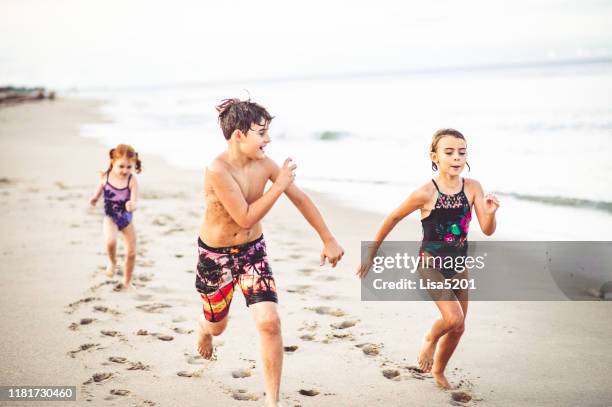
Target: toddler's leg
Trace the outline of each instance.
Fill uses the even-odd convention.
[[[114,275],[116,268],[116,246],[118,229],[115,223],[106,215],[103,220],[103,232],[107,254],[108,255],[109,263],[107,267],[105,272],[106,276],[111,277]]]
[[[127,288],[130,286],[135,263],[136,251],[136,234],[133,222],[132,222],[121,231],[123,236],[125,245],[126,253],[123,283],[123,286]]]

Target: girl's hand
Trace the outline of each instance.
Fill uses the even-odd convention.
[[[89,199],[89,204],[92,206],[96,206],[98,198],[94,196]]]
[[[134,203],[130,200],[131,201],[127,201],[125,205],[128,212],[132,212],[135,211],[136,207],[136,204]]]
[[[326,258],[332,266],[332,267],[336,267],[337,264],[341,259],[344,254],[344,250],[335,240],[325,243],[324,247],[320,256],[320,266],[323,266],[325,263]]]
[[[356,275],[361,279],[365,278],[372,266],[373,262],[373,259],[370,255],[366,261],[366,262],[360,264],[357,269]]]
[[[495,195],[489,193],[484,196],[485,206],[485,212],[490,215],[494,214],[500,206],[500,203],[498,199]]]

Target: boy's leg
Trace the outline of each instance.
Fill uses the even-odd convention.
[[[226,328],[229,318],[227,316],[218,322],[214,322],[208,321],[202,313],[198,319],[197,340],[197,349],[199,353],[203,358],[208,359],[212,357],[213,348],[212,343],[212,337],[220,335]]]
[[[264,370],[264,375],[267,406],[276,406],[279,401],[279,396],[283,357],[283,344],[282,340],[280,319],[277,310],[277,303],[267,301],[253,304],[249,307],[260,335],[261,345],[261,352]]]
[[[136,253],[136,235],[134,225],[135,224],[131,223],[127,226],[121,230],[124,240],[126,252],[123,282],[124,287],[129,287],[131,283],[132,275],[134,268]]]
[[[116,245],[117,239],[118,229],[116,225],[109,216],[105,216],[103,220],[103,233],[105,241],[105,244],[109,262],[106,269],[105,273],[107,277],[111,277],[114,275],[116,268]]]

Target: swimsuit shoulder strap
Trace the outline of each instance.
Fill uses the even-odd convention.
[[[465,178],[462,178],[462,188],[460,192],[464,192]]]
[[[440,191],[437,184],[434,179],[432,179],[432,183],[433,183],[435,187],[438,192],[439,194],[440,192]]]
[[[106,174],[106,183],[108,183],[109,175],[110,171],[107,171]]]
[[[132,176],[132,174],[130,174],[128,178],[128,182],[127,184],[128,190],[132,190],[130,188],[130,184]]]

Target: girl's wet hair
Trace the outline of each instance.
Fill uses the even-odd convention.
[[[132,146],[125,144],[120,144],[116,147],[111,149],[109,152],[110,163],[108,168],[105,173],[108,173],[112,170],[114,161],[121,158],[126,158],[135,162],[135,169],[136,173],[140,173],[142,169],[142,164],[137,153]]]
[[[234,98],[232,99],[225,99],[215,108],[218,112],[218,119],[224,136],[226,140],[230,139],[233,132],[237,129],[246,134],[253,123],[260,124],[264,121],[264,125],[268,125],[273,118],[264,107],[249,100],[242,101]]]
[[[466,140],[462,133],[457,130],[450,128],[446,128],[438,130],[434,134],[430,146],[430,152],[436,152],[438,144],[441,139],[446,136],[451,136],[460,139],[464,140],[468,144]],[[438,168],[437,165],[432,161],[432,170],[437,172]],[[472,170],[466,160],[466,164],[468,168],[470,172]]]

